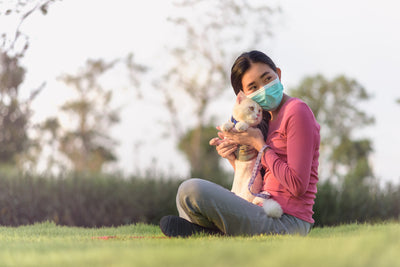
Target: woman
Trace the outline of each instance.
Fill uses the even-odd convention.
[[[227,159],[234,166],[235,157],[234,152],[239,144],[250,145],[262,154],[261,163],[263,167],[263,191],[268,191],[271,195],[281,206],[284,212],[281,218],[272,218],[267,216],[262,207],[248,202],[220,186],[205,180],[197,179],[190,179],[182,183],[178,190],[177,197],[177,205],[179,216],[166,216],[161,219],[160,224],[161,230],[168,236],[180,236],[184,237],[201,232],[216,234],[240,235],[275,234],[294,234],[307,235],[314,223],[312,209],[317,190],[319,146],[320,142],[319,127],[310,108],[302,101],[284,94],[281,82],[281,71],[266,54],[258,51],[245,52],[238,57],[232,67],[231,74],[231,82],[236,95],[240,91],[257,102],[268,114],[268,127],[251,128],[246,132],[218,132],[219,138],[215,138],[210,141],[210,145],[215,145],[217,151],[220,156]]]

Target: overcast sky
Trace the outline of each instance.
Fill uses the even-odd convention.
[[[366,0],[345,0],[329,1],[307,0],[297,1],[284,0],[270,2],[280,4],[282,13],[276,21],[273,30],[274,35],[267,46],[260,49],[270,55],[283,72],[282,79],[285,87],[289,88],[297,85],[304,76],[320,73],[329,78],[342,74],[355,79],[366,88],[373,97],[371,101],[363,105],[376,119],[375,125],[357,133],[361,136],[366,136],[373,140],[374,151],[371,160],[376,176],[383,181],[399,182],[400,172],[400,142],[398,137],[400,130],[400,105],[394,101],[400,97],[400,33],[399,1],[395,0],[370,1]],[[28,19],[22,29],[29,35],[31,45],[23,62],[28,70],[26,84],[34,85],[46,81],[47,87],[38,98],[35,105],[35,119],[39,120],[51,114],[55,114],[59,105],[68,97],[68,93],[55,78],[63,73],[75,73],[83,65],[87,58],[102,58],[109,59],[123,56],[130,52],[134,53],[136,59],[140,62],[154,61],[165,52],[165,47],[171,39],[166,28],[166,18],[172,9],[170,1],[124,1],[66,0],[52,5],[47,16],[38,14]],[[123,96],[125,108],[122,114],[122,122],[113,132],[121,144],[118,150],[121,168],[130,173],[138,168],[147,167],[156,159],[158,168],[168,171],[172,170],[179,175],[185,175],[189,168],[183,157],[175,150],[173,145],[160,139],[156,132],[159,126],[152,118],[161,119],[156,107],[161,103],[138,101],[133,93],[125,92]],[[132,114],[148,107],[152,110],[145,119]],[[229,116],[232,105],[228,104],[224,109]],[[134,150],[134,145],[139,142],[144,144]]]

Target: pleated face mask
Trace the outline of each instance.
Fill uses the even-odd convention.
[[[280,81],[278,77],[276,79],[269,83],[264,86],[263,87],[247,96],[259,104],[264,110],[271,111],[275,110],[278,107],[282,100],[283,96],[283,86]]]

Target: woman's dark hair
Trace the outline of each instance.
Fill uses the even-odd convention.
[[[254,50],[252,51],[243,53],[237,58],[232,67],[231,72],[231,83],[233,88],[236,95],[243,89],[242,84],[242,79],[245,72],[251,67],[251,63],[263,63],[267,65],[275,72],[277,72],[277,68],[274,62],[265,54],[259,51]]]
[[[231,72],[231,83],[233,88],[236,95],[243,89],[242,83],[242,79],[245,72],[251,67],[251,63],[263,63],[267,65],[275,72],[277,72],[277,68],[275,64],[270,57],[263,53],[259,51],[254,50],[252,51],[243,53],[237,58],[232,67]],[[263,118],[262,122],[257,126],[262,132],[266,140],[268,130],[268,123],[271,117],[268,111],[263,110]]]

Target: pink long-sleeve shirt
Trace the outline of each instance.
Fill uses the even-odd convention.
[[[264,178],[263,190],[267,191],[271,194],[273,199],[279,203],[286,214],[292,215],[307,222],[314,223],[312,216],[314,201],[317,192],[319,147],[320,143],[320,127],[315,118],[310,108],[298,98],[291,98],[282,106],[276,119],[269,122],[269,128],[266,142],[271,148],[266,151],[263,156],[261,162],[266,170]]]

